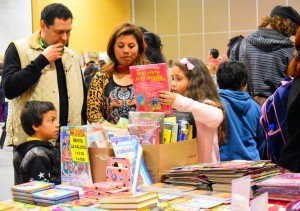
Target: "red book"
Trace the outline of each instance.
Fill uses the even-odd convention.
[[[167,68],[165,63],[160,63],[158,64],[141,65],[135,66],[130,66],[130,70],[132,78],[134,90],[135,95],[137,103],[137,111],[148,112],[164,112],[164,114],[168,116],[173,114],[173,109],[169,106],[161,105],[159,101],[159,97],[158,92],[161,90],[169,90],[168,76],[167,72]]]

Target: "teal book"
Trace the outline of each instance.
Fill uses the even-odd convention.
[[[72,190],[68,190],[52,188],[53,189],[50,189],[33,193],[34,200],[39,199],[43,199],[56,201],[62,199],[69,197],[76,196],[78,197],[79,196],[78,191]]]

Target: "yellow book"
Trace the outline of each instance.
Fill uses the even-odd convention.
[[[164,129],[164,144],[168,144],[171,143],[171,139],[172,131],[168,129]]]

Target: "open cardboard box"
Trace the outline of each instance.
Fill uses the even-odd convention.
[[[150,176],[155,183],[162,182],[162,177],[163,173],[169,170],[173,167],[188,165],[190,165],[198,163],[197,141],[194,139],[169,144],[149,145],[143,145],[143,152],[145,164]],[[89,155],[93,182],[101,182],[106,181],[106,167],[108,162],[108,158],[114,156],[114,152],[112,148],[93,148],[89,147]]]
[[[113,157],[114,156],[114,152],[112,148],[92,148],[90,147],[88,148],[89,152],[89,156],[91,168],[93,183],[100,182],[105,182],[106,180],[106,166],[108,165],[108,161],[109,157]]]
[[[179,166],[190,165],[198,163],[198,158],[197,143],[196,138],[192,140],[188,140],[169,144],[149,145],[143,145],[143,153],[146,167],[154,183],[162,182],[162,177],[164,172],[167,172],[170,168]]]

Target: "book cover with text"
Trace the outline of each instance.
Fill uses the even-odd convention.
[[[165,63],[160,63],[158,64],[140,65],[134,66],[130,66],[130,70],[132,78],[135,96],[136,96],[137,106],[137,111],[148,112],[152,111],[155,112],[163,112],[167,115],[173,115],[173,110],[171,106],[161,105],[159,101],[159,97],[158,92],[161,90],[169,90],[168,76],[167,72],[167,68]]]
[[[89,158],[87,142],[87,133],[88,129],[87,126],[80,126],[76,127],[62,126],[61,129],[60,139],[61,149],[61,178],[62,184],[66,185],[70,185],[77,186],[81,187],[87,184],[92,184],[92,177]]]

